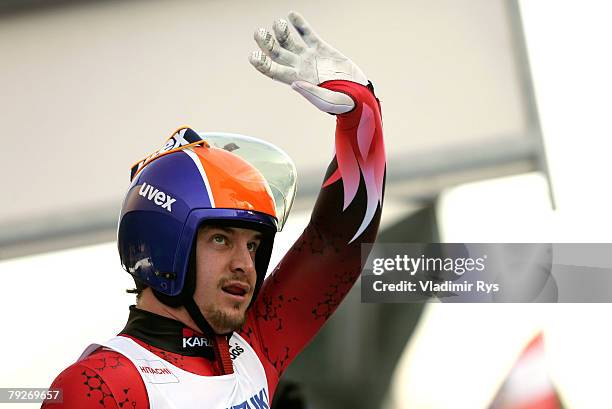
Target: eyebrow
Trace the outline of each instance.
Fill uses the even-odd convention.
[[[220,230],[225,232],[229,234],[234,234],[236,233],[236,229],[231,227],[214,225],[210,225],[203,227],[207,230]],[[256,233],[253,239],[256,239],[261,241],[263,239],[263,235],[260,233]]]

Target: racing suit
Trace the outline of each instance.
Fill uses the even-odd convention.
[[[139,409],[163,407],[268,408],[280,377],[289,364],[316,334],[351,288],[361,272],[361,244],[375,241],[381,213],[385,174],[385,158],[380,107],[372,88],[348,81],[335,80],[325,82],[319,86],[349,95],[357,105],[352,111],[336,116],[335,154],[326,175],[309,223],[304,232],[265,281],[258,296],[249,308],[245,325],[227,340],[229,353],[234,369],[234,374],[225,375],[221,357],[215,355],[211,343],[219,341],[193,331],[177,321],[131,307],[127,325],[112,342],[89,348],[78,361],[67,368],[55,379],[51,387],[62,389],[63,403],[44,402],[42,408],[126,408]],[[245,376],[251,388],[247,394],[237,398],[218,393],[226,384],[199,384],[207,379],[227,382],[231,391],[235,389]],[[178,385],[191,385],[191,393],[173,394]],[[152,384],[166,388],[153,397]]]

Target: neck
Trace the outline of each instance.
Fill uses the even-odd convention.
[[[145,288],[138,299],[136,305],[139,309],[153,313],[164,317],[173,319],[182,323],[186,326],[200,333],[204,333],[197,325],[183,306],[177,307],[171,307],[160,302],[155,296],[150,288]]]

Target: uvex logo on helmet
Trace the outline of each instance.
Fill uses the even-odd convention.
[[[150,185],[145,182],[140,188],[139,195],[144,197],[148,200],[172,213],[171,205],[177,200],[170,196],[151,185]]]

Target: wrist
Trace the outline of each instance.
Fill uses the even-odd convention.
[[[364,103],[369,105],[369,107],[380,115],[380,103],[374,92],[374,87],[370,81],[368,81],[368,85],[366,86],[356,82],[344,80],[330,80],[319,84],[320,87],[328,89],[332,91],[343,93],[350,97],[354,101],[355,106],[352,110],[342,114],[336,115],[339,117],[345,117],[360,116],[361,108]]]

